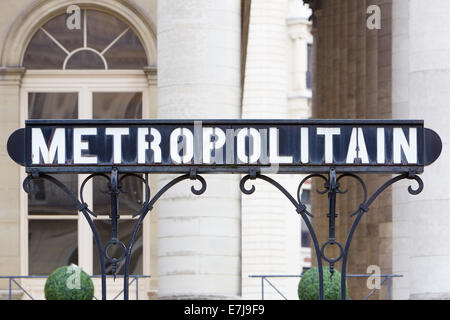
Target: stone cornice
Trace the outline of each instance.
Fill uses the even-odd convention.
[[[157,85],[157,72],[158,74],[157,66],[153,65],[151,66],[145,67],[143,70],[147,76],[148,77],[149,85]]]
[[[26,72],[26,68],[22,67],[0,67],[0,75],[5,75],[16,74],[22,75]]]
[[[303,20],[299,20],[295,21],[291,20],[287,22],[289,36],[294,40],[297,39],[303,39],[308,40],[312,37],[311,36],[310,32],[311,26],[310,22]]]
[[[26,69],[22,67],[0,67],[0,85],[20,85],[22,78],[26,71]]]
[[[318,12],[321,8],[321,0],[303,0],[304,3],[309,5],[310,9],[312,10],[312,14],[309,19],[311,22],[312,20],[313,27],[315,27],[317,22],[318,14]]]

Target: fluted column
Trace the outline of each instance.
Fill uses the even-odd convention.
[[[315,12],[316,22],[314,43],[315,49],[315,62],[313,88],[313,118],[352,119],[391,118],[391,110],[391,8],[393,0],[351,0],[343,1],[321,0]],[[369,266],[375,265],[379,267],[382,273],[392,273],[392,229],[391,196],[390,190],[386,190],[372,205],[369,213],[364,216],[355,232],[350,250],[347,273],[362,274],[367,272]],[[340,243],[345,243],[349,231],[354,219],[347,214],[356,209],[363,199],[363,191],[356,182],[343,178],[340,186],[348,192],[344,195],[339,195],[337,203],[336,238]],[[313,221],[321,245],[328,240],[328,220],[326,216],[328,209],[327,197],[316,194],[315,190],[323,186],[323,181],[313,180],[312,191],[312,210],[315,217]],[[378,5],[382,12],[382,30],[370,30],[366,27],[367,7],[373,4]],[[349,296],[353,299],[362,299],[370,292],[365,282],[348,280]],[[365,181],[370,194],[391,177],[387,175],[372,174],[359,176]],[[387,285],[373,297],[384,300],[387,296]],[[330,252],[329,256],[337,256],[338,252],[336,247]],[[336,268],[341,272],[341,263],[337,263]],[[314,254],[312,258],[313,265],[317,265]]]
[[[241,84],[241,0],[165,0],[158,3],[158,118],[196,119],[201,118],[240,118]],[[190,194],[190,182],[181,183],[167,193],[158,205],[158,266],[159,298],[166,299],[189,298],[187,299],[233,298],[241,295],[240,224],[240,202],[239,177],[232,175],[207,175],[208,187],[206,193],[199,197]],[[159,177],[159,188],[167,183],[173,176],[165,175]]]
[[[252,182],[256,189],[254,194],[242,197],[242,282],[243,298],[248,299],[259,299],[261,295],[261,285],[259,279],[247,277],[250,275],[275,274],[291,275],[300,273],[300,221],[291,204],[280,192],[266,182],[258,180]],[[288,0],[252,0],[250,20],[243,102],[243,118],[282,118],[287,118],[288,114],[288,41],[287,23],[286,19],[288,11]],[[295,299],[298,279],[289,280],[269,279],[283,292],[291,299]],[[274,175],[273,178],[292,191],[291,184],[295,184],[299,180],[292,176]],[[276,299],[280,297],[275,291],[267,290],[264,295],[268,299]],[[270,175],[271,171],[262,173]]]

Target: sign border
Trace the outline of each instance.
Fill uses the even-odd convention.
[[[105,165],[49,166],[26,166],[26,173],[78,173],[83,174],[96,172],[101,173],[111,172],[114,167],[125,173],[187,173],[194,169],[196,173],[215,174],[248,173],[252,170],[258,173],[271,174],[291,174],[322,173],[328,172],[334,167],[337,173],[401,173],[410,172],[423,173],[425,165],[432,163],[426,163],[424,154],[424,165],[379,165],[373,164],[368,166],[362,165],[325,164],[321,165],[286,165],[238,164],[208,165],[200,164],[178,165],[157,164],[141,165]],[[158,125],[176,125],[181,126],[188,125],[192,126],[196,123],[201,123],[206,126],[217,125],[252,125],[257,126],[261,125],[274,126],[325,126],[329,127],[350,126],[420,126],[423,131],[423,146],[425,150],[426,131],[431,129],[424,128],[424,120],[384,119],[306,119],[302,120],[290,119],[168,119],[100,119],[96,120],[58,119],[41,119],[37,120],[25,120],[25,131],[31,127],[64,126],[90,127],[103,126],[130,126],[141,125],[145,126]],[[23,150],[26,154],[29,150]]]

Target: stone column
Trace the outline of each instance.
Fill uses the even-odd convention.
[[[320,10],[315,11],[316,22],[314,38],[315,54],[315,62],[313,86],[313,118],[350,119],[391,118],[391,15],[391,5],[397,1],[385,0],[353,0],[343,1],[324,0],[315,3],[320,4]],[[349,253],[347,269],[348,274],[366,274],[369,266],[375,265],[380,267],[382,273],[392,273],[391,239],[392,233],[391,192],[386,189],[371,206],[370,210],[361,220],[354,234]],[[337,199],[336,239],[341,243],[345,243],[349,231],[354,219],[349,216],[360,204],[363,199],[363,191],[357,182],[344,178],[341,182],[341,188],[349,191],[344,195],[339,195]],[[320,244],[325,243],[328,239],[328,220],[326,216],[328,209],[327,197],[316,194],[315,190],[323,187],[323,182],[313,178],[312,188],[312,210],[315,217],[313,221]],[[367,7],[372,4],[379,5],[382,13],[382,28],[378,30],[370,30],[366,27]],[[353,299],[363,299],[370,291],[363,280],[348,280],[349,296]],[[370,195],[388,179],[391,175],[359,175],[365,182]],[[387,299],[387,286],[383,286],[372,298]],[[336,246],[329,252],[328,257],[338,257],[338,250]],[[312,265],[317,266],[315,253],[312,254]],[[335,265],[337,270],[341,271],[341,262]]]
[[[409,113],[409,24],[409,0],[405,1],[394,1],[393,6],[392,18],[393,24],[392,28],[393,38],[392,67],[392,104],[393,118],[410,118]],[[409,227],[410,219],[408,210],[403,206],[399,200],[403,198],[407,192],[407,183],[403,182],[393,186],[393,206],[392,210],[393,220],[392,233],[393,251],[392,253],[393,273],[400,274],[404,277],[393,280],[393,299],[400,300],[409,299],[410,291],[410,263],[409,258],[411,254],[410,237]]]
[[[203,118],[241,118],[241,0],[235,0],[165,0],[158,2],[158,118],[194,119]],[[181,183],[167,193],[158,205],[158,274],[160,299],[207,299],[234,298],[241,295],[240,223],[240,202],[239,177],[231,175],[207,175],[208,187],[206,193],[198,197],[190,193],[191,182]],[[159,178],[159,187],[165,185],[173,176],[164,175]]]
[[[407,274],[404,280],[397,281],[395,298],[426,299],[450,299],[450,275],[448,270],[450,263],[450,246],[448,242],[448,231],[450,227],[450,197],[447,184],[450,178],[448,167],[450,160],[449,146],[450,142],[450,123],[448,115],[450,96],[449,86],[450,82],[450,42],[446,40],[450,31],[450,21],[447,16],[450,11],[450,2],[443,0],[428,2],[416,0],[393,1],[394,54],[393,59],[393,116],[399,118],[424,119],[426,127],[433,128],[441,137],[443,144],[443,151],[436,163],[426,168],[423,177],[425,188],[419,196],[412,196],[407,193],[408,182],[394,187],[393,195],[394,243],[394,271]]]
[[[293,49],[293,53],[295,58],[293,64],[293,85],[292,87],[293,91],[302,91],[306,90],[306,83],[307,61],[307,46],[308,44],[306,39],[306,35],[299,34],[294,31],[290,35],[292,39],[294,48]],[[304,31],[307,32],[307,30]]]
[[[0,188],[0,203],[2,204],[0,210],[0,242],[2,246],[0,253],[0,275],[19,275],[25,270],[21,270],[20,250],[20,199],[22,182],[20,173],[22,169],[9,158],[7,151],[7,145],[8,137],[16,130],[21,127],[20,118],[20,83],[25,70],[22,68],[0,68],[0,111],[1,109],[0,126],[0,166],[2,170],[2,185]],[[8,289],[8,283],[6,279],[5,281],[0,282],[0,289]]]
[[[157,241],[157,233],[158,223],[157,214],[151,214],[143,221],[143,240],[147,247],[143,253],[143,257],[144,261],[150,261],[150,264],[144,264],[144,274],[155,275],[146,281],[144,281],[144,287],[149,299],[157,299],[158,295],[158,277],[156,276],[158,272]],[[144,69],[147,76],[149,85],[148,92],[148,99],[147,106],[143,110],[143,118],[146,119],[157,117],[158,90],[157,85],[158,71],[156,66],[152,65]],[[150,187],[152,191],[158,189],[157,178],[155,174],[155,179],[150,179]]]
[[[243,298],[248,299],[261,299],[261,281],[257,278],[249,278],[249,275],[274,274],[291,275],[300,273],[300,221],[291,203],[273,186],[263,180],[250,181],[256,188],[255,193],[250,196],[243,196],[242,201],[242,282]],[[243,118],[265,118],[280,119],[287,118],[288,112],[287,104],[288,100],[288,43],[289,39],[286,19],[288,11],[288,0],[252,0],[250,20],[243,102]],[[298,279],[289,280],[279,279],[269,279],[282,292],[290,299],[295,299],[296,295]],[[294,194],[295,190],[291,185],[299,182],[292,176],[275,175],[270,176]],[[265,290],[265,299],[278,299],[281,297],[273,290]],[[262,173],[270,175],[270,171]]]
[[[307,88],[308,54],[308,45],[313,43],[313,38],[311,32],[311,22],[306,18],[311,15],[311,11],[306,6],[300,7],[297,1],[290,1],[291,6],[299,7],[295,11],[291,9],[287,21],[289,40],[289,48],[290,54],[288,60],[289,83],[288,104],[288,117],[292,119],[308,119],[311,115],[311,107],[310,103],[312,95],[310,88]]]

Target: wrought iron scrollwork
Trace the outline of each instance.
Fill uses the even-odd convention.
[[[408,187],[408,192],[413,195],[421,193],[424,187],[422,179],[413,171],[398,175],[390,179],[381,186],[368,198],[367,188],[365,182],[357,175],[350,173],[337,174],[335,168],[332,168],[327,176],[320,174],[312,174],[305,177],[300,183],[297,190],[297,200],[282,186],[278,182],[271,178],[254,171],[242,178],[240,182],[240,188],[243,193],[248,195],[252,194],[257,190],[253,184],[249,189],[245,184],[250,180],[254,180],[258,179],[263,180],[271,184],[284,194],[293,205],[296,211],[300,215],[308,229],[315,251],[319,276],[319,299],[324,299],[322,260],[329,263],[331,276],[334,272],[334,267],[337,262],[342,262],[341,274],[341,299],[346,300],[346,272],[349,252],[354,233],[361,219],[369,210],[371,205],[382,192],[395,183],[401,180],[415,180],[418,185],[415,189],[411,186]],[[305,182],[313,178],[321,178],[324,182],[324,190],[316,190],[317,193],[322,194],[328,193],[328,224],[329,228],[328,239],[325,243],[320,246],[314,229],[308,217],[314,217],[307,209],[306,205],[302,203],[300,193]],[[335,235],[335,219],[337,218],[336,207],[336,196],[339,194],[345,194],[349,190],[340,190],[340,181],[346,177],[356,180],[363,190],[363,198],[358,208],[347,216],[355,218],[353,222],[344,245],[337,241]],[[339,255],[335,258],[326,257],[325,249],[331,245],[336,245],[339,249]]]
[[[52,183],[68,195],[87,221],[92,231],[98,252],[102,277],[102,299],[106,301],[106,277],[105,260],[115,265],[120,262],[124,261],[124,299],[128,301],[129,293],[129,274],[131,258],[134,244],[139,230],[145,217],[153,208],[156,202],[169,190],[174,186],[184,180],[198,181],[202,184],[198,187],[191,185],[191,192],[195,195],[201,195],[207,190],[207,184],[204,178],[193,169],[188,173],[177,177],[170,181],[151,198],[148,173],[143,176],[132,173],[121,174],[115,167],[110,174],[94,173],[85,178],[80,187],[79,198],[55,177],[34,171],[23,181],[23,189],[30,194],[37,192],[31,182],[37,179],[43,179]],[[309,231],[314,248],[319,272],[319,298],[324,299],[322,260],[329,263],[331,275],[334,271],[334,267],[337,262],[342,262],[341,298],[346,300],[346,271],[349,252],[354,233],[361,219],[369,210],[371,205],[381,193],[393,184],[403,179],[414,180],[418,183],[417,188],[408,187],[408,192],[413,195],[419,194],[423,189],[423,180],[413,171],[393,177],[383,184],[369,198],[366,185],[363,180],[355,174],[349,173],[337,174],[333,167],[327,176],[320,174],[311,174],[302,179],[297,190],[296,198],[289,193],[283,186],[273,179],[260,173],[255,169],[250,170],[250,174],[244,176],[240,182],[240,189],[245,195],[250,195],[256,192],[254,184],[247,188],[246,183],[250,180],[260,179],[269,183],[278,189],[292,204],[297,212],[301,217]],[[108,181],[108,190],[102,190],[111,197],[111,211],[109,217],[112,223],[111,238],[103,247],[93,220],[97,215],[84,200],[84,190],[87,183],[95,177],[101,177]],[[118,210],[118,203],[120,194],[128,192],[123,189],[123,181],[128,178],[134,178],[142,182],[145,190],[145,199],[140,209],[132,216],[137,219],[127,247],[118,236],[118,222],[120,218]],[[313,178],[318,178],[324,181],[323,190],[315,190],[320,194],[328,194],[328,223],[329,227],[328,240],[320,245],[310,219],[315,217],[301,200],[301,190],[306,181]],[[347,216],[354,219],[344,245],[338,242],[335,237],[336,201],[337,194],[344,194],[349,190],[341,190],[340,185],[343,178],[355,179],[363,190],[363,198],[358,208]],[[332,258],[326,256],[325,249],[331,245],[336,245],[339,249],[338,257]],[[121,249],[121,254],[119,258],[110,257],[107,250],[114,245],[118,245]]]
[[[124,300],[128,300],[129,296],[129,273],[132,253],[134,244],[139,230],[145,217],[152,209],[161,196],[175,185],[184,180],[200,181],[201,185],[200,187],[191,186],[191,192],[195,195],[201,195],[207,190],[207,184],[205,179],[193,170],[189,173],[175,178],[169,182],[151,198],[151,193],[148,174],[143,177],[137,174],[132,173],[120,174],[118,169],[113,168],[111,174],[95,173],[90,175],[81,182],[79,197],[70,190],[64,184],[54,177],[46,174],[40,173],[36,171],[26,177],[23,183],[23,188],[28,194],[32,194],[38,191],[32,186],[32,181],[39,179],[47,180],[55,185],[70,197],[79,212],[81,212],[91,228],[95,241],[100,263],[102,291],[102,300],[106,300],[106,275],[105,260],[110,262],[113,267],[113,273],[115,274],[118,263],[124,261]],[[123,242],[118,236],[118,222],[120,218],[118,207],[120,194],[128,192],[122,188],[123,179],[134,178],[139,180],[143,183],[145,191],[145,199],[142,206],[137,212],[131,216],[138,217],[127,246]],[[84,200],[84,192],[86,184],[95,177],[102,177],[108,181],[108,190],[102,190],[111,197],[111,211],[109,217],[111,221],[111,238],[103,247],[100,238],[99,233],[92,219],[98,216],[88,205]],[[118,258],[109,256],[108,250],[113,246],[119,246],[121,249],[121,254]]]

